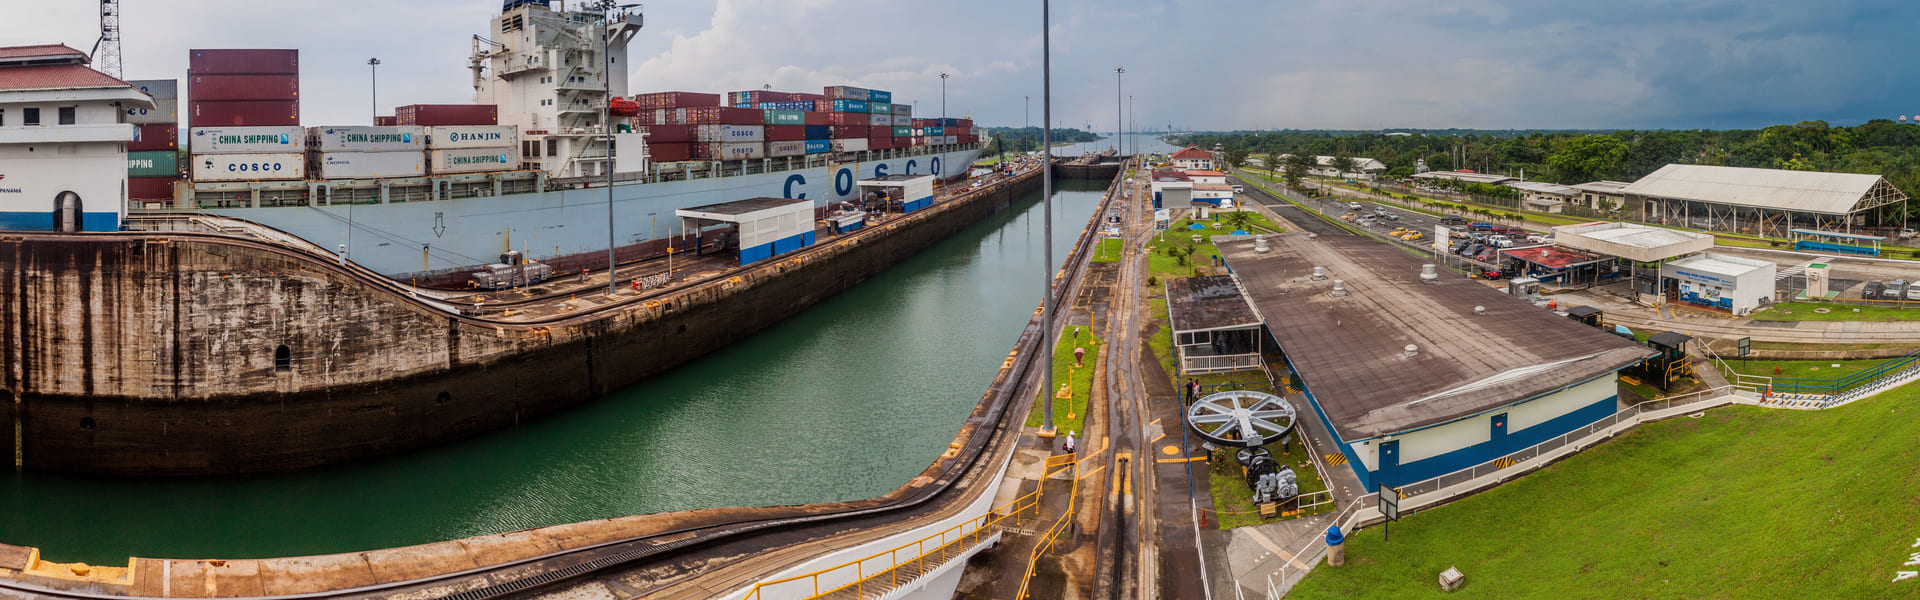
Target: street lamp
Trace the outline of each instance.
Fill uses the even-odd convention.
[[[614,161],[613,130],[611,120],[611,64],[610,46],[612,30],[612,12],[640,6],[637,4],[619,4],[612,0],[600,0],[589,7],[601,13],[603,52],[603,96],[602,126],[605,142],[605,161],[603,166],[606,176],[608,219],[607,217],[608,245],[607,253],[608,263],[608,297],[617,293],[617,265],[615,249],[614,202]]]
[[[1025,118],[1024,127],[1031,127],[1031,95],[1028,96],[1024,96],[1025,100]]]
[[[1043,231],[1043,304],[1042,319],[1043,341],[1047,359],[1043,368],[1044,380],[1040,395],[1043,400],[1043,422],[1040,434],[1051,437],[1056,431],[1051,400],[1054,393],[1053,368],[1056,352],[1054,326],[1053,261],[1052,158],[1050,128],[1043,127],[1042,141],[1043,201],[1044,224]],[[1042,0],[1043,14],[1043,123],[1051,121],[1050,100],[1050,0]]]
[[[1120,152],[1124,150],[1123,142],[1124,128],[1124,112],[1122,109],[1122,77],[1125,71],[1123,67],[1115,68],[1116,76],[1116,126],[1115,151]]]
[[[946,81],[950,76],[946,73],[942,73],[938,75],[941,80],[941,88],[942,110],[941,117],[943,120],[943,127],[944,125],[944,120],[947,116],[946,111]]]
[[[377,100],[377,68],[382,62],[377,58],[370,58],[367,64],[370,66],[371,92],[371,103],[373,111],[373,124],[377,124],[379,110]]]

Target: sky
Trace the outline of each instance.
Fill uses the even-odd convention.
[[[1140,128],[1229,129],[1534,128],[1747,128],[1815,119],[1841,124],[1920,113],[1920,77],[1900,59],[1920,45],[1910,30],[1920,19],[1920,2],[1864,0],[1607,0],[1428,0],[1053,0],[1051,17],[1053,114],[1057,125],[1112,131],[1118,94],[1132,96],[1131,120]],[[940,116],[945,72],[944,112],[991,126],[1038,125],[1042,109],[1041,3],[1030,0],[656,0],[644,8],[646,24],[628,54],[634,92],[675,90],[717,92],[762,88],[803,92],[840,84],[890,90],[897,102],[917,102],[916,116]],[[127,79],[183,78],[188,48],[294,47],[302,51],[302,121],[308,125],[365,123],[372,112],[367,59],[378,56],[381,115],[401,104],[470,102],[472,87],[466,59],[499,0],[123,0],[123,53]],[[93,2],[4,0],[9,17],[0,28],[0,45],[64,43],[87,52],[98,36],[98,16]]]

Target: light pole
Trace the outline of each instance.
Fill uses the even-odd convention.
[[[382,62],[377,58],[370,58],[367,64],[370,66],[371,98],[371,102],[373,121],[369,124],[377,124],[379,111],[377,100],[377,68]]]
[[[1042,139],[1043,173],[1043,212],[1044,216],[1043,237],[1043,295],[1042,326],[1046,360],[1043,368],[1044,380],[1040,395],[1043,400],[1043,422],[1040,434],[1050,438],[1056,431],[1051,400],[1054,393],[1053,368],[1056,353],[1053,312],[1053,289],[1054,275],[1053,257],[1052,164],[1050,128],[1044,127],[1044,123],[1051,120],[1050,103],[1050,0],[1042,0],[1043,12],[1043,131]]]
[[[1121,153],[1124,149],[1123,137],[1124,133],[1124,112],[1122,108],[1123,89],[1122,78],[1125,71],[1123,67],[1115,68],[1116,76],[1116,126],[1115,151]]]
[[[618,4],[613,0],[600,0],[591,6],[602,14],[603,68],[603,95],[602,126],[605,143],[605,156],[604,169],[606,177],[608,216],[607,220],[608,242],[607,256],[608,260],[608,297],[617,293],[617,265],[615,249],[614,202],[614,163],[613,130],[611,120],[611,65],[610,46],[612,29],[611,12],[616,9],[633,8],[639,4]]]
[[[1024,127],[1031,127],[1031,95],[1027,96],[1024,96],[1025,100],[1025,116]]]
[[[1127,122],[1129,130],[1137,128],[1137,123],[1134,121],[1133,96],[1128,94],[1127,101]],[[1138,155],[1138,138],[1136,137],[1132,142],[1132,147],[1129,155]]]

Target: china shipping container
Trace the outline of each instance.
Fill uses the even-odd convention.
[[[178,99],[178,80],[170,79],[157,79],[153,80],[129,80],[128,83],[141,91],[156,99]]]
[[[803,140],[808,139],[806,133],[807,127],[798,125],[767,125],[765,129],[765,139],[770,142]]]
[[[150,201],[171,201],[174,196],[174,184],[179,178],[175,175],[164,177],[128,177],[128,197],[133,200]]]
[[[299,98],[299,79],[297,75],[270,75],[200,75],[189,78],[189,99],[198,101],[215,100],[293,100]]]
[[[891,104],[874,102],[867,102],[868,113],[879,115],[892,115]]]
[[[683,143],[693,141],[693,126],[685,125],[651,125],[638,128],[638,132],[647,134],[646,141],[649,147],[662,143]]]
[[[517,125],[441,125],[426,127],[427,144],[430,148],[441,149],[464,148],[487,148],[518,145]]]
[[[837,139],[865,138],[868,137],[870,128],[865,126],[832,126],[832,138]]]
[[[309,169],[318,179],[364,179],[410,177],[420,177],[426,174],[426,152],[415,151],[360,152],[317,152],[310,154],[313,159]]]
[[[295,100],[261,101],[204,101],[194,100],[189,102],[187,121],[191,127],[238,126],[294,126],[299,124],[299,102]]]
[[[766,157],[787,157],[804,155],[806,152],[806,141],[802,140],[797,140],[793,141],[771,141],[767,143]]]
[[[721,106],[721,96],[717,94],[675,91],[642,94],[635,96],[634,100],[639,104],[641,109],[654,109],[692,107],[713,107],[717,108]]]
[[[830,139],[832,136],[832,127],[827,125],[807,125],[803,127],[804,135],[804,139],[817,140]]]
[[[804,111],[769,109],[763,109],[763,124],[768,125],[804,125],[805,121]]]
[[[673,162],[690,160],[692,158],[691,151],[691,144],[686,142],[678,142],[656,143],[650,141],[647,145],[647,151],[652,162]]]
[[[912,128],[905,126],[892,126],[892,133],[891,137],[900,138],[912,137],[913,135]]]
[[[426,135],[425,128],[417,126],[328,126],[307,128],[308,150],[314,152],[391,152],[404,151],[421,152],[425,150]]]
[[[435,149],[430,152],[430,173],[435,174],[465,173],[516,170],[521,162],[518,147],[481,148]]]
[[[825,139],[810,139],[805,142],[807,154],[818,154],[828,152],[832,150],[832,141]]]
[[[765,143],[753,142],[743,142],[725,143],[716,142],[712,143],[692,143],[692,158],[699,160],[739,160],[765,158]]]
[[[196,49],[189,51],[189,75],[273,74],[290,75],[299,73],[298,49]]]
[[[753,142],[757,143],[766,141],[764,125],[742,125],[714,124],[696,126],[694,133],[695,142]]]
[[[178,100],[173,98],[154,98],[154,108],[146,108],[134,107],[125,109],[124,123],[133,124],[178,123]]]
[[[193,180],[202,182],[229,181],[299,180],[305,178],[305,154],[212,154],[208,155],[195,155],[191,157]]]
[[[466,104],[448,104],[434,105],[419,104],[396,107],[397,124],[405,126],[452,126],[475,125],[498,125],[498,110],[496,105]]]
[[[177,178],[179,174],[178,151],[167,150],[165,151],[150,151],[128,152],[128,176],[138,178]]]
[[[189,140],[191,153],[195,155],[208,154],[251,154],[301,153],[305,151],[305,131],[296,126],[283,127],[195,127],[190,130]]]
[[[136,127],[133,139],[128,143],[128,151],[164,151],[177,149],[178,140],[178,125],[173,123],[144,124]]]
[[[868,150],[869,147],[867,138],[847,138],[832,140],[833,147],[835,152],[855,152]]]

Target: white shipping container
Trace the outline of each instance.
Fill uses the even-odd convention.
[[[416,126],[327,126],[308,128],[308,149],[317,152],[410,152],[418,154],[424,151],[425,128]]]
[[[514,170],[518,169],[521,161],[517,147],[482,148],[438,149],[431,151],[431,172],[435,174],[464,173]]]
[[[767,156],[774,157],[800,156],[805,154],[807,145],[806,141],[776,141],[767,143]]]
[[[142,92],[156,99],[178,99],[178,80],[169,79],[161,80],[131,80],[127,82]]]
[[[125,123],[140,125],[178,123],[177,109],[179,100],[172,98],[156,98],[154,108],[125,108]]]
[[[710,143],[710,160],[743,160],[764,158],[766,154],[766,144],[759,142],[731,142],[727,143]]]
[[[870,126],[882,126],[891,127],[894,121],[891,115],[886,115],[876,114],[870,116]]]
[[[868,139],[864,138],[850,138],[846,139],[837,139],[833,140],[833,149],[837,152],[854,152],[865,151],[869,149]]]
[[[425,164],[426,156],[424,151],[394,151],[390,152],[326,152],[313,154],[315,176],[322,179],[358,179],[420,177],[426,175]]]
[[[435,149],[462,149],[495,148],[505,146],[518,146],[517,125],[469,125],[467,126],[437,126],[427,127],[428,146]]]
[[[943,136],[943,143],[949,145],[958,143],[958,136]]]
[[[731,125],[709,124],[695,126],[695,140],[699,142],[722,142],[727,143],[750,142],[765,142],[764,125]]]
[[[273,180],[297,180],[305,178],[305,158],[304,154],[281,153],[277,154],[212,154],[190,156],[193,179],[197,181],[250,181]]]
[[[197,155],[259,153],[263,154],[280,153],[304,153],[305,132],[299,126],[270,126],[266,127],[225,127],[193,128],[189,137],[191,153]]]

